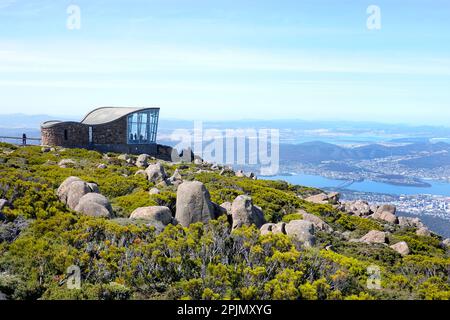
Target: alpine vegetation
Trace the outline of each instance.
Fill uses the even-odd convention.
[[[0,150],[0,297],[7,299],[254,299],[357,300],[374,299],[449,299],[450,240],[433,233],[417,218],[398,217],[394,205],[375,206],[364,201],[342,202],[337,193],[328,194],[317,189],[289,184],[282,181],[258,180],[256,176],[195,158],[190,161],[163,161],[144,154],[139,156],[64,148],[19,147],[2,143]]]

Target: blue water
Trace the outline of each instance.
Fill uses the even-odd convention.
[[[398,195],[407,195],[428,194],[446,196],[450,196],[450,183],[448,183],[426,180],[432,187],[415,187],[392,185],[384,183],[369,181],[357,182],[346,188],[347,189],[355,191],[389,194]],[[286,176],[281,176],[267,177],[267,179],[274,180],[283,180],[296,185],[301,185],[324,189],[325,188],[335,188],[343,184],[344,181],[340,180],[330,179],[315,175],[299,174],[298,175]]]

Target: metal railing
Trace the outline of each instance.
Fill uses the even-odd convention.
[[[26,142],[31,141],[41,141],[41,138],[31,138],[26,136],[28,135],[24,134],[20,137],[4,136],[0,136],[0,141],[3,142],[8,142],[2,140],[12,140],[22,142],[20,143],[13,143],[11,144],[23,145],[21,146],[31,145]]]

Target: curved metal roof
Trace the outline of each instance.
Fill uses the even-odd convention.
[[[158,108],[141,108],[119,107],[102,107],[94,110],[87,114],[81,122],[82,123],[88,125],[94,125],[105,124],[111,122],[135,112],[154,109],[160,109]]]
[[[136,112],[144,111],[149,110],[159,110],[159,108],[155,107],[140,108],[124,107],[101,107],[96,109],[95,109],[87,114],[80,123],[87,125],[97,125],[106,124],[112,122],[130,114]],[[72,121],[64,121],[52,120],[44,122],[41,126],[43,128],[48,128],[59,124],[70,123],[75,123]]]

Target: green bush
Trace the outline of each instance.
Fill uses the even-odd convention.
[[[285,234],[270,234],[262,236],[256,226],[244,227],[231,231],[226,216],[205,224],[198,223],[187,227],[169,225],[161,232],[143,222],[132,221],[127,217],[138,207],[160,205],[169,207],[173,214],[176,210],[176,191],[174,187],[161,188],[161,194],[149,195],[148,190],[154,185],[141,176],[133,176],[138,169],[114,158],[106,159],[99,152],[75,149],[70,149],[42,152],[40,147],[16,148],[7,144],[0,144],[4,151],[0,165],[0,197],[8,200],[9,204],[3,211],[9,219],[0,230],[14,230],[15,217],[23,216],[32,221],[22,228],[18,228],[12,240],[0,241],[0,291],[15,299],[247,299],[449,299],[448,279],[450,260],[438,237],[419,237],[411,230],[390,226],[390,242],[406,241],[411,249],[411,255],[403,257],[387,246],[348,242],[335,233],[316,232],[317,246],[306,249]],[[242,194],[251,195],[254,203],[262,208],[269,223],[303,218],[297,212],[301,209],[318,216],[338,231],[351,231],[351,237],[358,237],[372,230],[383,230],[388,226],[380,222],[349,215],[330,206],[305,202],[302,197],[320,192],[316,189],[293,185],[280,181],[255,180],[214,173],[196,173],[197,165],[166,165],[166,171],[170,174],[178,167],[184,178],[202,181],[210,192],[213,201],[220,204]],[[86,181],[97,183],[102,193],[109,197],[119,218],[111,220],[80,215],[67,209],[56,196],[56,189],[68,176],[77,176]],[[82,290],[71,290],[59,285],[70,265],[80,266],[82,278]],[[368,265],[379,265],[382,275],[382,289],[377,291],[367,289]],[[67,157],[77,161],[75,168],[61,168],[56,164]],[[99,163],[108,163],[107,169],[97,169]]]
[[[303,219],[303,215],[301,214],[295,213],[297,214],[289,214],[284,216],[282,220],[283,222],[288,223],[291,221],[295,220],[299,220]]]
[[[4,214],[11,217],[16,217],[20,215],[26,218],[46,218],[54,214],[59,211],[64,211],[65,207],[59,200],[52,189],[48,185],[26,173],[22,174],[18,171],[16,172],[6,171],[6,169],[0,178],[0,198],[7,199],[11,206],[4,209]]]
[[[119,214],[119,216],[128,217],[136,209],[140,207],[157,206],[167,206],[173,212],[175,212],[176,194],[172,192],[168,191],[161,192],[160,194],[151,195],[147,192],[141,190],[124,196],[118,197],[113,200],[113,205],[115,209]]]
[[[370,219],[353,216],[343,213],[339,213],[339,219],[335,220],[335,224],[341,227],[342,229],[352,231],[358,230],[360,236],[372,230],[382,231],[384,229],[380,223]]]

